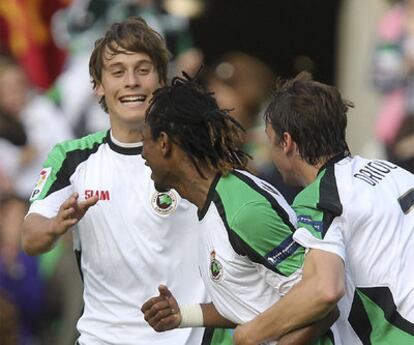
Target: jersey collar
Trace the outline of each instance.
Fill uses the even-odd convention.
[[[218,172],[212,182],[208,193],[207,196],[206,201],[203,207],[197,211],[199,221],[200,220],[202,220],[206,214],[212,201],[215,194],[216,186],[222,175],[222,174]]]
[[[112,134],[110,130],[109,129],[107,135],[106,139],[108,144],[112,150],[118,153],[126,155],[137,155],[142,153],[143,146],[142,142],[134,143],[122,143],[117,140],[113,138]]]
[[[350,153],[344,152],[345,153],[341,153],[332,157],[319,168],[318,175],[325,169],[329,166],[334,164],[347,157],[350,156]]]

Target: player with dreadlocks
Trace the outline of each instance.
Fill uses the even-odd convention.
[[[301,277],[304,249],[293,241],[292,235],[296,225],[296,216],[284,198],[274,187],[245,170],[249,155],[240,150],[243,128],[230,116],[228,111],[220,109],[211,93],[207,93],[194,81],[184,74],[184,78],[175,78],[170,86],[163,87],[155,92],[146,115],[146,125],[143,131],[143,157],[152,170],[151,178],[159,192],[173,188],[183,197],[197,206],[200,223],[199,263],[201,275],[212,299],[211,304],[180,305],[165,285],[159,285],[159,295],[148,300],[142,307],[146,320],[155,330],[160,331],[180,327],[197,327],[201,326],[228,327],[247,322],[277,302]],[[321,322],[286,335],[278,344],[304,344],[315,340],[328,329],[335,317],[334,313]]]

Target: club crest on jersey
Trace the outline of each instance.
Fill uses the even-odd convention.
[[[52,170],[51,166],[47,168],[44,168],[41,170],[39,178],[35,186],[31,195],[30,200],[31,201],[35,200],[40,194],[41,193]]]
[[[216,252],[213,250],[210,254],[210,276],[212,280],[217,282],[220,281],[223,275],[223,269],[222,265],[218,259],[216,257]]]
[[[152,206],[156,212],[162,215],[166,215],[171,213],[176,209],[178,202],[178,198],[174,191],[162,192],[158,192],[156,191],[153,195],[151,199],[151,202]]]

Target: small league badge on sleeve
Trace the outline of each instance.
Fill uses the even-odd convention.
[[[47,179],[49,176],[52,170],[51,166],[47,168],[44,168],[41,170],[39,178],[35,186],[30,198],[30,201],[36,200],[42,191],[42,190],[46,183]]]

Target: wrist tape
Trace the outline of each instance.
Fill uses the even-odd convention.
[[[201,308],[200,304],[193,304],[189,305],[184,305],[180,306],[181,322],[179,326],[179,328],[190,327],[202,327],[204,323],[202,308]]]

